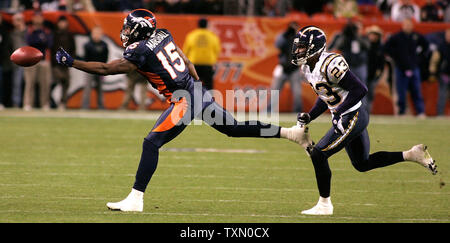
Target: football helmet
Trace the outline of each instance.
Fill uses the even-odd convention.
[[[135,42],[143,40],[148,38],[152,35],[156,28],[156,18],[154,14],[150,11],[145,9],[137,9],[129,13],[125,19],[124,17],[124,23],[120,35],[121,40],[124,47],[126,47],[131,44]]]
[[[326,49],[326,36],[324,32],[320,28],[313,26],[307,26],[298,31],[294,39],[293,47],[292,52],[292,64],[299,66],[306,64],[307,60],[314,56],[319,55]]]

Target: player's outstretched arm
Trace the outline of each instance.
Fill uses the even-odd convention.
[[[56,54],[56,59],[58,63],[69,67],[73,67],[82,71],[87,72],[92,74],[105,75],[112,75],[117,74],[128,73],[137,69],[136,65],[123,58],[121,59],[114,60],[108,63],[96,62],[87,62],[79,60],[75,60],[61,47]]]
[[[137,69],[137,66],[122,57],[121,59],[114,60],[108,63],[96,62],[87,62],[78,60],[74,60],[72,67],[92,74],[105,75],[110,75],[128,73]]]

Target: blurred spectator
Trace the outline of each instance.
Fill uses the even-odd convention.
[[[214,71],[214,67],[220,54],[221,50],[221,45],[219,37],[213,32],[207,29],[208,24],[208,20],[202,17],[198,22],[198,28],[190,32],[186,37],[183,47],[183,51],[188,58],[195,66],[197,72],[206,89],[211,90],[214,86],[213,81]]]
[[[22,13],[18,13],[12,16],[13,31],[10,33],[12,41],[13,49],[15,50],[26,45],[26,26],[23,14]],[[13,69],[12,76],[13,80],[12,87],[12,103],[15,108],[21,107],[22,103],[23,95],[23,88],[24,68],[18,65],[13,64]]]
[[[398,98],[399,115],[404,115],[406,111],[407,98],[406,94],[409,89],[418,117],[425,117],[424,102],[421,89],[421,77],[419,65],[419,56],[428,50],[428,41],[420,34],[413,31],[414,27],[412,19],[405,19],[402,23],[402,30],[389,38],[386,43],[385,46],[386,53],[395,61],[396,87]]]
[[[118,11],[119,9],[119,7],[117,3],[117,0],[95,0],[91,3],[93,3],[93,7],[98,11]],[[156,1],[152,1],[150,2],[154,2]],[[131,2],[133,1],[128,1]]]
[[[92,0],[63,0],[59,2],[65,2],[65,7],[68,12],[83,11],[94,12],[95,10],[94,3],[93,5]]]
[[[338,18],[352,18],[358,15],[359,12],[358,7],[356,0],[334,0],[334,4],[333,6],[334,12],[334,16]]]
[[[103,31],[101,27],[97,26],[92,29],[91,34],[90,40],[84,45],[85,61],[103,62],[107,62],[109,54],[109,50],[107,44],[102,40],[103,36]],[[88,74],[88,78],[84,90],[83,94],[82,107],[84,109],[90,109],[90,102],[91,90],[92,86],[95,86],[97,94],[97,103],[98,109],[104,109],[103,97],[103,93],[102,86],[103,76],[92,74]]]
[[[416,4],[411,0],[398,0],[397,2],[392,5],[391,12],[391,19],[394,21],[401,22],[405,19],[409,19],[413,18],[415,21],[420,22],[420,9],[418,5]]]
[[[145,78],[140,74],[136,71],[127,74],[128,82],[127,89],[126,89],[124,98],[122,103],[120,109],[123,110],[127,109],[129,103],[133,98],[133,96],[134,92],[138,85],[140,85],[140,100],[139,102],[135,102],[138,106],[138,110],[145,110],[147,94],[147,79]]]
[[[9,57],[12,52],[12,45],[11,40],[9,36],[8,30],[4,27],[3,22],[2,16],[0,13],[0,110],[4,110],[5,98],[5,94],[6,96],[5,90],[6,84],[5,86],[4,71],[10,64]]]
[[[34,11],[32,19],[32,26],[28,27],[26,38],[27,44],[40,50],[44,55],[44,59],[35,65],[30,67],[25,67],[24,70],[25,85],[23,107],[25,111],[29,111],[33,107],[34,99],[34,87],[37,80],[40,90],[39,96],[40,100],[40,107],[44,110],[49,110],[50,108],[49,102],[50,98],[51,72],[51,67],[47,57],[47,51],[52,47],[53,39],[51,31],[44,27],[44,19],[42,13],[39,11]]]
[[[65,49],[73,57],[75,53],[75,42],[73,34],[68,30],[69,24],[67,19],[64,15],[58,18],[56,31],[54,33],[54,44],[51,50],[52,56],[53,58],[56,54],[57,50],[61,47]],[[61,110],[65,110],[67,101],[67,93],[70,83],[70,75],[68,67],[61,65],[57,63],[55,58],[51,59],[52,66],[53,76],[55,84],[60,84],[62,88],[62,94],[61,99],[58,103],[58,108]]]
[[[5,10],[10,8],[11,4],[11,0],[3,0],[1,1],[0,2],[0,10]]]
[[[291,9],[292,9],[292,1],[286,0],[265,0],[264,3],[263,11],[266,16],[285,16],[287,12]]]
[[[384,17],[387,19],[391,18],[391,15],[392,5],[398,1],[399,0],[376,0],[376,5],[381,12],[382,12]]]
[[[119,0],[119,7],[120,11],[125,12],[131,11],[131,10],[143,8],[143,2],[141,1],[137,1],[123,0]]]
[[[367,109],[370,115],[372,109],[372,105],[374,98],[376,85],[380,79],[384,69],[385,65],[385,61],[383,49],[383,45],[382,41],[383,33],[380,27],[374,25],[366,28],[366,34],[370,44],[368,52],[368,61],[367,84],[368,92],[366,96],[367,98]]]
[[[315,1],[307,0],[296,0],[294,1],[293,2],[293,8],[299,11],[307,13],[309,15],[313,15],[313,14],[322,12],[324,8],[324,6],[328,4],[334,0],[313,0]]]
[[[436,4],[434,0],[427,0],[425,5],[421,7],[421,21],[428,21],[435,22],[442,21],[443,17],[443,12],[441,8],[438,4]]]
[[[367,72],[369,43],[367,39],[363,36],[363,28],[361,23],[357,22],[349,21],[344,27],[341,33],[335,36],[335,37],[330,44],[329,49],[332,50],[337,50],[341,52],[343,56],[346,60],[350,68],[355,75],[360,78],[363,83],[367,84]]]
[[[443,21],[446,22],[450,22],[450,0],[437,0],[437,4],[443,9],[443,13],[444,17]]]
[[[294,22],[291,22],[285,31],[277,37],[275,44],[279,51],[278,60],[278,64],[274,71],[271,88],[273,90],[282,90],[284,84],[288,81],[290,82],[290,86],[294,102],[293,112],[302,112],[301,87],[301,76],[299,68],[291,63],[292,59],[292,47],[294,38],[299,27],[298,23]],[[272,104],[278,107],[278,104]]]
[[[434,51],[430,62],[430,72],[432,79],[436,80],[437,79],[439,83],[439,87],[437,107],[437,116],[445,115],[445,108],[448,101],[448,94],[450,90],[450,27],[445,32],[445,41],[438,46],[437,50]]]

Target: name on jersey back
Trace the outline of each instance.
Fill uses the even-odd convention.
[[[146,44],[146,45],[152,52],[165,38],[169,37],[169,34],[165,32],[162,31],[157,33],[156,34],[153,38],[149,39],[149,40]]]

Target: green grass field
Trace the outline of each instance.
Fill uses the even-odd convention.
[[[405,150],[418,143],[426,144],[437,162],[440,173],[435,176],[421,166],[411,163],[400,163],[393,166],[364,173],[356,171],[343,151],[330,158],[330,166],[333,172],[332,185],[332,199],[335,210],[333,216],[306,216],[299,213],[315,205],[318,195],[313,168],[310,160],[299,146],[286,140],[274,139],[228,138],[207,126],[188,126],[182,134],[164,147],[160,154],[159,165],[146,193],[143,213],[126,213],[109,211],[106,207],[106,202],[122,200],[130,191],[139,161],[143,139],[152,127],[159,113],[124,113],[68,112],[26,113],[16,110],[0,111],[0,222],[209,222],[293,222],[450,222],[450,185],[440,187],[440,181],[449,182],[449,163],[450,119],[416,120],[412,118],[373,117],[368,129],[371,139],[371,152],[382,150],[394,151]],[[329,118],[325,116],[310,126],[313,139],[317,141],[329,127]],[[176,149],[215,148],[220,152],[208,152],[176,151]],[[281,125],[290,126],[294,125],[295,115],[287,114],[282,120]],[[239,148],[242,152],[232,151]]]

